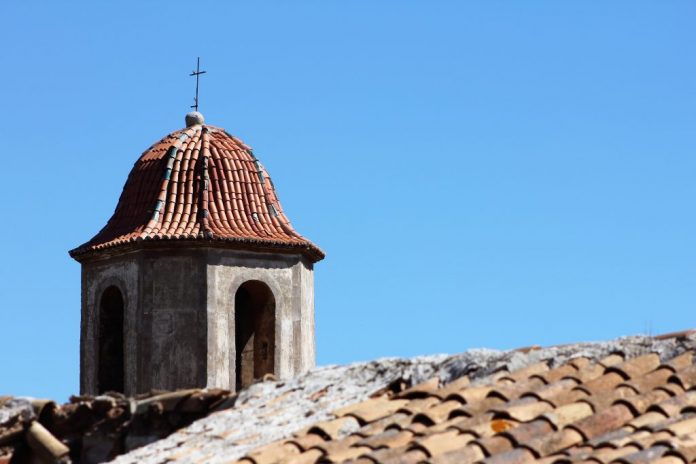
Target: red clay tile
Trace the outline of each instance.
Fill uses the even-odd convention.
[[[290,453],[274,463],[348,462],[352,464],[399,463],[464,464],[478,462],[489,464],[564,463],[641,463],[678,464],[696,461],[696,388],[692,363],[692,351],[662,363],[654,353],[628,359],[619,353],[607,356],[598,364],[581,357],[549,371],[543,362],[518,371],[500,370],[484,378],[460,379],[441,387],[436,378],[395,395],[393,385],[379,390],[367,400],[335,411],[338,418],[319,423],[300,432],[298,439],[282,441],[248,455],[272,457],[291,446]]]
[[[628,379],[634,379],[650,372],[659,367],[660,363],[659,356],[655,353],[651,353],[635,358],[631,359],[622,363],[608,367],[607,372],[617,372]]]
[[[696,386],[696,366],[690,366],[682,370],[678,371],[670,377],[670,382],[677,383],[685,390],[691,389],[692,387]]]
[[[312,261],[322,260],[325,255],[318,247],[295,231],[283,211],[268,173],[256,159],[247,146],[221,129],[212,126],[200,125],[170,134],[144,152],[133,168],[127,180],[115,211],[106,225],[93,239],[70,251],[71,256],[79,260],[103,249],[128,246],[147,238],[158,241],[167,240],[195,239],[245,249],[272,250],[303,253]]]
[[[663,334],[653,337],[657,340],[664,340],[674,338],[685,338],[696,333],[696,329],[691,329],[687,330]]]
[[[495,436],[483,438],[474,442],[483,449],[486,455],[489,456],[510,451],[514,447],[515,443],[509,437],[502,435],[495,435]]]
[[[547,456],[582,442],[584,438],[581,433],[572,429],[566,428],[553,433],[537,437],[521,445],[522,446],[533,451],[538,456]]]
[[[581,420],[569,426],[581,433],[588,440],[603,434],[611,430],[619,427],[633,419],[633,415],[630,408],[625,405],[619,404],[598,412],[591,416]]]
[[[517,448],[506,452],[492,456],[481,461],[484,464],[530,464],[537,461],[533,453],[525,448]]]
[[[533,438],[543,435],[552,433],[554,431],[554,427],[549,420],[539,419],[538,420],[520,425],[502,433],[502,435],[508,437],[517,445],[527,442]]]

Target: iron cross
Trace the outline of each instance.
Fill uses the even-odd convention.
[[[199,76],[202,74],[206,73],[206,71],[200,71],[200,57],[198,57],[197,60],[197,66],[196,70],[191,73],[190,76],[196,76],[196,92],[195,96],[194,105],[191,105],[191,108],[194,108],[196,112],[197,110],[198,112],[199,102]]]

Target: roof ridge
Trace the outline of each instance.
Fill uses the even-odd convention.
[[[170,182],[170,178],[174,163],[178,152],[183,146],[187,146],[193,139],[193,134],[198,131],[194,129],[189,134],[189,130],[184,130],[167,150],[167,162],[165,171],[160,184],[160,192],[154,206],[152,214],[148,222],[139,234],[139,238],[144,239],[150,234],[159,221],[160,216],[160,212],[165,204],[166,198],[168,197]]]
[[[208,163],[210,156],[208,130],[206,126],[201,127],[201,147],[199,151],[199,158],[196,165],[198,185],[201,192],[199,195],[199,205],[196,219],[199,224],[199,231],[198,235],[204,238],[213,238],[214,235],[209,226],[209,212],[208,208],[209,198],[209,189],[210,179],[208,169]]]

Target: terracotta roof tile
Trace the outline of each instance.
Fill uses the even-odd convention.
[[[70,402],[60,406],[51,401],[20,399],[19,405],[29,404],[31,415],[19,409],[20,414],[7,423],[7,410],[2,411],[3,407],[19,400],[0,397],[0,456],[5,454],[3,448],[9,445],[20,451],[12,462],[68,462],[63,459],[67,454],[81,457],[81,462],[103,462],[125,451],[165,436],[211,413],[221,402],[236,397],[228,391],[217,389],[203,390],[185,390],[144,394],[129,399],[120,394],[106,394],[96,397],[87,396],[71,397]],[[167,459],[190,455],[191,451],[169,450]],[[31,455],[27,457],[27,448]]]
[[[633,415],[630,408],[623,404],[617,404],[608,408],[595,413],[591,416],[569,425],[570,427],[579,432],[588,440],[605,433],[626,423],[633,419]]]
[[[276,462],[282,458],[286,458],[290,456],[299,455],[300,451],[294,446],[290,444],[279,442],[275,442],[254,451],[246,457],[255,464],[266,464]]]
[[[591,358],[577,358],[563,364],[548,356],[548,362],[534,363],[518,370],[498,365],[491,366],[492,373],[457,379],[441,376],[410,387],[407,376],[385,381],[368,399],[334,410],[327,406],[319,421],[289,436],[253,449],[253,444],[243,451],[247,464],[292,464],[334,462],[348,462],[356,464],[389,463],[545,463],[632,463],[659,462],[665,464],[696,462],[696,389],[693,364],[695,337],[681,350],[645,352],[642,346],[625,354],[617,352],[598,360],[609,348]],[[154,402],[164,409],[170,406],[173,410],[196,409],[201,392],[193,391],[178,398],[176,394],[160,395]],[[203,451],[182,457],[181,462],[199,462]],[[274,414],[278,409],[267,408],[256,414]],[[276,396],[268,405],[282,404],[282,399]],[[244,405],[234,406],[243,413]],[[312,407],[322,400],[318,395]]]
[[[407,398],[405,399],[424,398],[434,395],[438,389],[439,385],[439,378],[435,377],[427,381],[409,388],[397,394],[395,398]]]
[[[362,423],[369,423],[381,418],[386,417],[402,409],[408,402],[408,400],[389,400],[385,398],[371,399],[357,405],[351,406],[335,411],[335,415],[341,417],[349,415],[355,417]]]
[[[456,393],[462,391],[470,385],[470,380],[468,376],[463,376],[448,384],[443,387],[438,389],[432,393],[437,396],[441,399],[445,399],[449,398],[452,394],[456,395]],[[464,401],[464,399],[460,399],[460,401]]]
[[[592,396],[598,395],[604,392],[613,390],[613,389],[624,381],[624,377],[620,374],[616,372],[608,372],[601,376],[576,387],[574,388],[577,390],[581,390]]]
[[[480,462],[487,464],[524,464],[536,462],[534,454],[526,448],[518,448],[501,454],[494,455],[485,459]]]
[[[662,361],[655,352],[627,358],[621,353],[614,353],[596,362],[580,358],[552,368],[544,362],[508,372],[503,370],[473,385],[468,377],[444,385],[436,378],[406,389],[391,396],[387,392],[361,403],[343,408],[335,412],[336,419],[317,424],[306,433],[319,431],[328,441],[318,445],[324,452],[318,462],[400,462],[461,463],[482,461],[486,463],[569,462],[609,462],[644,463],[661,459],[665,462],[693,460],[691,455],[674,453],[675,449],[685,448],[683,437],[696,436],[696,389],[687,391],[694,383],[693,355],[688,353]],[[350,420],[349,437],[337,432]]]
[[[321,450],[316,448],[312,448],[295,457],[294,456],[289,459],[285,459],[284,462],[295,464],[313,464],[317,462],[324,456],[324,452]]]
[[[325,257],[320,249],[293,229],[280,204],[272,182],[266,170],[246,145],[220,128],[206,125],[196,125],[167,135],[143,153],[130,172],[113,215],[104,228],[88,242],[70,251],[71,255],[78,260],[100,250],[148,241],[187,240],[250,249],[289,251],[302,253],[315,262]]]
[[[650,411],[637,417],[628,423],[629,425],[637,429],[655,424],[664,421],[667,417],[666,415],[660,412]],[[653,408],[653,406],[650,407]]]
[[[358,442],[358,445],[365,445],[375,450],[382,448],[395,448],[404,446],[410,442],[414,436],[413,432],[401,430],[395,430],[391,429],[368,437]]]
[[[605,370],[605,367],[598,363],[583,363],[582,367],[579,367],[577,372],[574,375],[572,374],[568,376],[574,378],[579,382],[588,382],[599,377],[603,375]]]
[[[555,425],[550,421],[544,418],[539,418],[535,420],[510,429],[501,433],[504,436],[508,437],[517,445],[527,442],[533,438],[551,433],[554,431]]]
[[[289,440],[285,443],[291,444],[297,447],[301,451],[306,451],[324,441],[326,441],[320,435],[314,434],[306,434]]]
[[[656,389],[643,394],[628,397],[616,400],[616,404],[623,404],[629,406],[635,415],[639,415],[645,413],[649,407],[664,400],[668,399],[671,395],[665,391],[660,389]]]
[[[682,331],[668,333],[655,336],[653,338],[657,340],[663,340],[679,338],[683,339],[687,337],[696,333],[696,329],[690,329]]]
[[[553,369],[538,373],[534,374],[529,377],[536,377],[540,378],[547,384],[555,382],[570,376],[571,378],[578,370],[573,364],[567,363]]]
[[[577,380],[570,378],[565,378],[560,380],[550,383],[532,391],[523,394],[521,398],[530,397],[547,401],[558,406],[560,405],[563,398],[567,398],[569,393],[577,384]]]
[[[545,413],[553,410],[554,408],[550,403],[543,401],[529,401],[525,402],[519,402],[500,408],[494,409],[494,412],[498,413],[499,416],[509,418],[519,422],[528,422],[540,416]]]
[[[518,398],[523,395],[534,391],[544,386],[545,382],[541,379],[537,377],[493,388],[490,393],[489,391],[488,397],[497,397],[505,401],[511,401]]]
[[[475,441],[475,444],[482,448],[487,456],[504,453],[511,450],[515,445],[514,441],[509,436],[503,435],[493,435],[495,436],[486,437]]]
[[[461,406],[460,402],[456,400],[448,400],[446,401],[438,402],[426,409],[414,415],[412,422],[420,422],[429,425],[434,425],[443,422],[448,419],[450,415],[453,411]]]
[[[462,388],[458,388],[447,395],[446,395],[444,399],[455,399],[467,404],[471,404],[479,401],[485,398],[492,389],[490,386],[477,386],[479,387]],[[446,386],[442,391],[447,391]]]
[[[365,446],[361,446],[346,446],[336,450],[331,453],[327,456],[321,459],[321,462],[330,462],[334,463],[343,462],[352,459],[357,458],[364,454],[371,452],[373,450],[370,448]]]
[[[624,360],[624,355],[621,353],[613,353],[599,360],[599,364],[605,367],[610,367],[622,363]]]
[[[411,448],[419,448],[427,452],[428,456],[435,456],[467,445],[471,440],[469,437],[461,435],[458,431],[454,430],[447,431],[430,434],[423,437],[415,438],[412,442]]]
[[[575,430],[570,428],[565,428],[547,435],[536,437],[523,444],[519,445],[532,451],[538,457],[546,456],[552,454],[583,442],[584,438],[582,434]]]
[[[367,456],[375,463],[397,462],[405,464],[408,463],[417,463],[424,460],[428,457],[425,451],[418,449],[409,449],[405,447],[389,448],[383,448],[368,454]]]
[[[522,380],[528,379],[531,375],[538,375],[546,372],[549,370],[548,363],[544,362],[532,364],[526,367],[512,372],[501,377],[499,381],[511,380],[514,382],[518,382]]]
[[[421,398],[409,401],[401,407],[398,411],[405,413],[412,416],[422,412],[430,410],[433,406],[441,404],[439,399],[433,396],[432,397]]]
[[[380,433],[386,430],[401,430],[411,424],[412,420],[412,416],[402,412],[398,412],[394,414],[375,421],[369,424],[364,426],[355,433],[357,433],[363,436],[371,436],[375,434]]]
[[[318,434],[327,440],[335,439],[358,429],[359,425],[358,420],[354,417],[350,416],[346,416],[316,424],[309,429],[308,433]]]
[[[353,445],[360,441],[361,437],[355,435],[351,435],[338,440],[332,440],[319,443],[311,449],[317,449],[322,451],[324,455],[330,455],[341,451],[345,448]]]
[[[656,411],[661,413],[667,417],[674,417],[681,413],[685,409],[691,407],[696,406],[696,390],[691,390],[664,400],[649,407],[647,411]]]
[[[480,447],[475,445],[473,446],[467,446],[463,448],[453,450],[443,454],[434,457],[429,460],[430,463],[435,464],[460,464],[479,461],[485,458],[484,450]]]
[[[607,369],[607,372],[617,372],[627,379],[634,379],[654,370],[660,365],[660,357],[655,353],[651,353],[632,359],[628,360],[622,363],[612,366]]]
[[[574,403],[566,404],[544,414],[543,417],[550,421],[555,427],[557,430],[569,424],[576,422],[593,414],[593,410],[590,404],[585,402],[576,402]]]
[[[482,412],[487,412],[496,407],[504,404],[506,401],[498,397],[490,397],[480,401],[466,404],[451,411],[449,418],[460,417],[474,417],[479,416]]]
[[[621,384],[621,386],[628,386],[638,393],[650,391],[650,390],[664,384],[668,381],[674,370],[665,366],[639,378],[627,381]]]
[[[690,389],[696,385],[696,366],[693,365],[678,371],[673,374],[670,378],[670,382],[677,383],[684,389],[686,390]]]

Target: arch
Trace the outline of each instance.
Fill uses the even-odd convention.
[[[124,296],[117,286],[112,285],[106,288],[101,295],[99,307],[98,330],[97,392],[102,393],[108,391],[124,392],[125,367],[124,362]]]
[[[256,379],[261,378],[266,374],[274,374],[275,348],[275,311],[276,301],[273,293],[266,283],[256,280],[249,280],[240,285],[235,294],[235,367],[236,377],[235,384],[237,390],[249,386]]]

